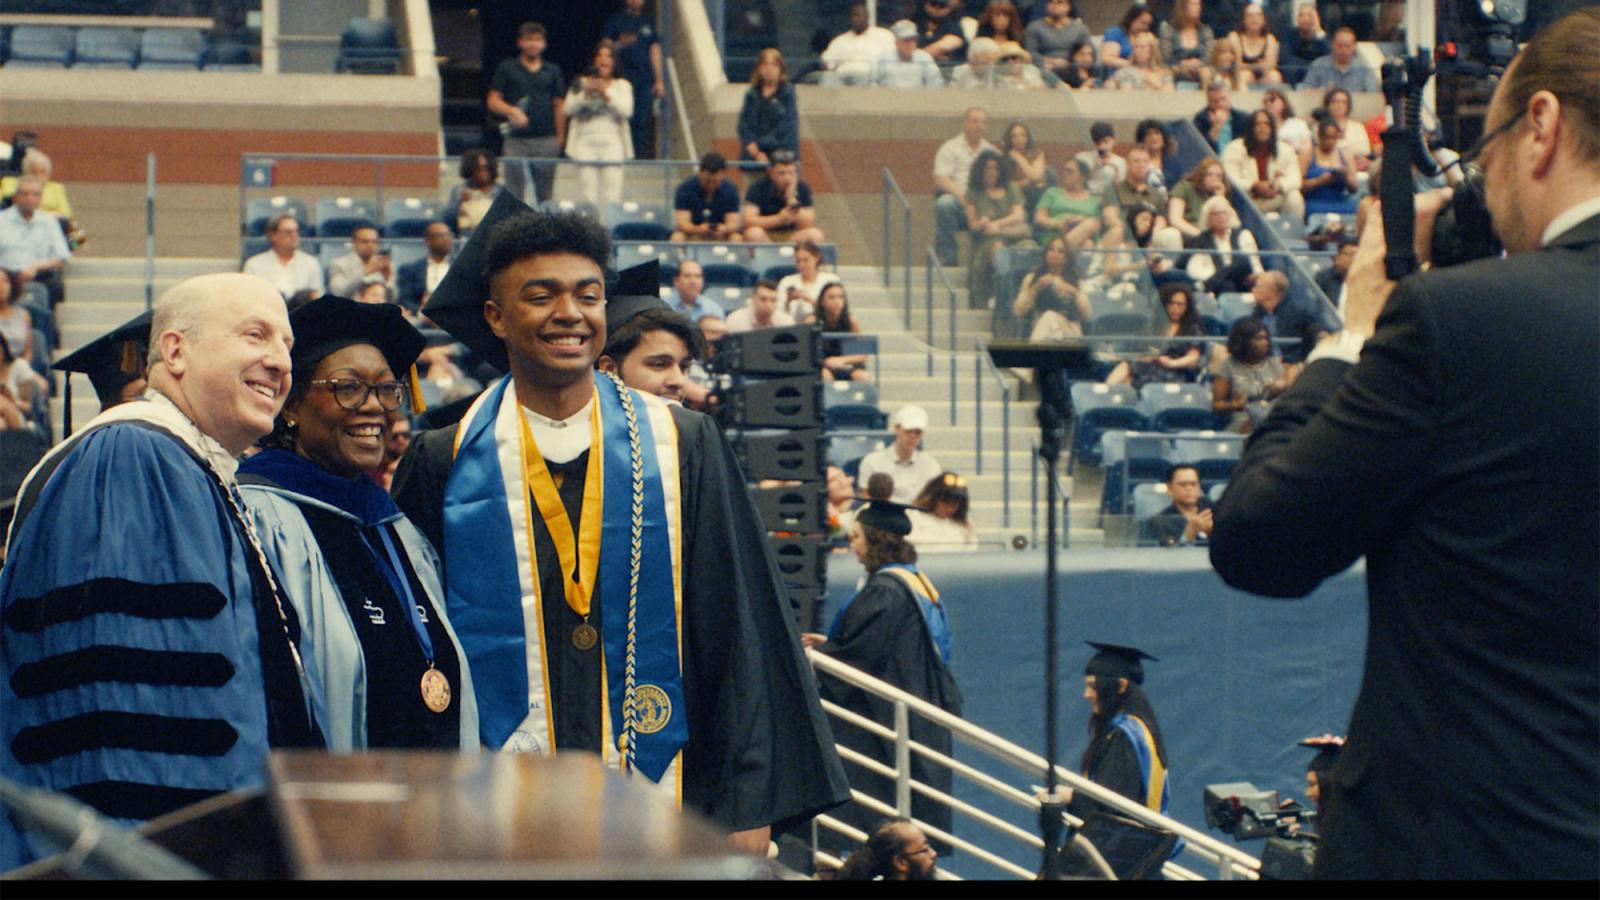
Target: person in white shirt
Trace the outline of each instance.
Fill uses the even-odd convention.
[[[890,446],[873,451],[862,458],[857,476],[858,483],[866,485],[873,474],[885,474],[893,478],[894,488],[890,500],[909,504],[929,481],[942,474],[943,468],[933,456],[919,449],[928,421],[926,410],[914,405],[907,405],[898,409],[890,421],[896,438]]]
[[[797,322],[813,315],[822,291],[828,284],[839,282],[839,278],[834,273],[822,271],[822,251],[816,243],[802,241],[795,244],[794,255],[796,272],[783,277],[777,284],[778,293],[783,305],[783,310]]]
[[[351,252],[336,258],[329,264],[327,272],[328,291],[336,296],[354,298],[367,283],[382,282],[392,296],[396,290],[395,271],[389,254],[379,252],[379,231],[375,226],[365,225],[353,229],[350,240]]]
[[[301,291],[308,291],[317,297],[326,291],[322,268],[315,257],[298,249],[300,240],[299,222],[292,213],[276,215],[269,221],[267,231],[271,248],[266,251],[251,257],[244,264],[242,272],[263,278],[274,286],[286,300]]]
[[[820,56],[826,68],[820,83],[827,86],[852,85],[869,85],[873,83],[878,65],[896,58],[895,36],[888,29],[878,26],[870,26],[865,0],[854,0],[849,7],[849,30],[835,37]]]
[[[790,326],[797,323],[793,317],[779,308],[779,291],[776,283],[763,278],[755,285],[749,304],[728,314],[725,320],[729,333],[738,333],[761,328]]]
[[[903,88],[943,87],[944,80],[932,55],[918,47],[918,33],[915,25],[908,20],[899,20],[890,29],[894,38],[895,54],[887,60],[879,62],[874,82],[877,86]]]
[[[1095,149],[1079,152],[1075,158],[1083,163],[1090,171],[1087,187],[1091,194],[1098,196],[1104,194],[1106,189],[1127,179],[1127,160],[1114,152],[1116,143],[1114,128],[1110,123],[1101,121],[1091,124],[1090,136]]]
[[[936,552],[971,552],[979,549],[976,529],[969,517],[970,502],[966,478],[954,472],[943,472],[924,485],[913,503],[918,508],[908,511],[913,529],[906,539],[921,553]]]
[[[979,154],[986,150],[999,153],[998,149],[985,138],[988,122],[987,112],[979,107],[971,107],[965,111],[961,134],[944,142],[936,153],[933,170],[936,193],[935,203],[936,221],[936,251],[941,262],[947,266],[958,265],[956,232],[967,228],[962,199],[965,195],[971,166]]]

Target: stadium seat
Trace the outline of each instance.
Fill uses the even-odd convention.
[[[887,414],[878,408],[878,390],[876,385],[853,381],[835,381],[823,385],[823,402],[825,427],[829,432],[847,429],[859,429],[882,430],[887,428]]]
[[[1219,318],[1231,327],[1232,323],[1253,313],[1255,308],[1254,300],[1251,294],[1236,292],[1224,292],[1217,297],[1220,311]]]
[[[675,246],[667,243],[633,242],[619,241],[613,244],[613,265],[618,271],[655,259],[663,265],[663,272],[669,264],[675,273],[676,268],[675,264],[679,257]],[[663,284],[670,282],[670,278],[663,274]]]
[[[782,243],[760,243],[751,245],[749,267],[754,271],[763,273],[774,267],[787,266],[792,270],[794,266],[794,248],[792,244]]]
[[[260,69],[253,56],[250,47],[235,40],[219,40],[212,43],[206,54],[204,69],[210,71],[254,72]]]
[[[1228,481],[1223,481],[1213,484],[1208,490],[1207,495],[1211,502],[1214,504],[1220,501],[1228,485]]]
[[[1102,512],[1122,516],[1129,508],[1129,498],[1134,487],[1140,484],[1164,482],[1170,465],[1168,435],[1118,430],[1106,430],[1101,436],[1101,451],[1104,474],[1102,501]]]
[[[359,226],[376,226],[378,221],[377,209],[372,201],[342,196],[319,198],[316,207],[316,234],[321,237],[347,237]]]
[[[134,67],[138,60],[140,44],[140,34],[133,29],[116,27],[84,27],[77,29],[73,67],[79,68],[129,69]]]
[[[1137,520],[1142,521],[1156,515],[1173,503],[1164,483],[1144,483],[1136,486],[1133,491],[1133,514]]]
[[[684,258],[695,260],[703,265],[736,263],[743,266],[749,260],[748,249],[741,243],[727,243],[697,242],[683,245]]]
[[[339,73],[374,74],[398,74],[401,54],[397,39],[395,23],[390,18],[351,18],[342,33],[335,71]]]
[[[539,204],[539,210],[547,212],[575,212],[592,219],[599,220],[599,211],[593,204],[586,201],[564,200],[547,200]]]
[[[614,202],[608,204],[606,208],[606,221],[610,227],[613,240],[666,241],[671,235],[670,214],[663,206],[628,201]]]
[[[719,286],[746,288],[753,286],[757,279],[756,275],[743,265],[738,263],[719,263],[703,263],[705,283],[708,287]]]
[[[167,28],[151,28],[145,30],[140,42],[139,57],[139,69],[144,70],[199,70],[205,57],[207,45],[204,33],[197,29]]]
[[[387,200],[383,209],[383,234],[387,237],[422,237],[428,224],[444,218],[444,208],[442,203],[409,197]]]
[[[332,239],[324,240],[319,238],[308,242],[303,242],[301,249],[311,253],[317,257],[319,263],[325,271],[334,260],[350,251],[347,241],[343,239]]]
[[[241,253],[241,262],[260,253],[264,252],[270,248],[270,242],[264,237],[248,237],[242,242]]]
[[[759,274],[762,279],[777,282],[790,275],[797,273],[797,268],[792,265],[778,265],[772,266],[760,271]]]
[[[1101,445],[1100,436],[1107,428],[1141,430],[1149,426],[1147,419],[1138,406],[1138,396],[1131,386],[1082,381],[1071,384],[1071,396],[1075,413],[1075,420],[1072,449],[1072,460],[1097,465],[1101,463],[1100,450]]]
[[[75,37],[72,28],[57,26],[17,25],[11,32],[8,66],[36,68],[59,68],[71,65],[74,51]]]
[[[669,239],[672,233],[670,227],[663,224],[648,222],[623,222],[611,226],[611,236],[613,240],[650,241],[665,241]]]
[[[708,284],[703,291],[703,296],[710,298],[726,311],[728,311],[742,307],[746,299],[746,289],[741,287],[713,285]]]
[[[1211,396],[1209,390],[1199,384],[1181,383],[1149,383],[1140,390],[1140,406],[1150,420],[1150,427],[1158,431],[1169,432],[1207,429],[1213,426],[1215,416],[1211,408]]]
[[[828,435],[828,462],[833,465],[837,465],[854,479],[858,473],[860,461],[865,455],[886,445],[889,438],[882,433],[872,434],[854,434],[843,432]]]
[[[1213,432],[1188,435],[1177,435],[1173,439],[1175,461],[1195,465],[1203,484],[1229,480],[1243,450],[1244,441],[1235,437],[1224,437]]]
[[[392,266],[397,269],[402,266],[423,258],[427,255],[426,245],[422,241],[415,238],[385,241],[384,247],[390,252]]]
[[[300,225],[303,237],[313,235],[307,204],[300,200],[281,195],[265,198],[258,198],[248,201],[246,210],[245,235],[255,238],[264,234],[268,222],[272,217],[284,213],[293,213]]]

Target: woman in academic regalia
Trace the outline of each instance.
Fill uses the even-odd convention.
[[[253,523],[303,626],[306,663],[326,699],[328,747],[336,752],[378,748],[478,748],[477,710],[466,659],[445,616],[444,594],[435,550],[366,472],[383,461],[390,424],[410,395],[406,377],[425,342],[396,306],[362,304],[343,298],[325,296],[294,311],[293,386],[268,447],[241,465],[239,480]]]
[[[962,699],[949,668],[950,634],[943,604],[931,581],[916,566],[917,552],[905,539],[912,529],[906,505],[886,500],[873,500],[859,511],[849,530],[849,545],[869,574],[865,586],[841,608],[826,634],[804,634],[801,639],[808,646],[918,697],[958,717]],[[893,704],[821,672],[817,675],[821,697],[890,728],[894,724]],[[838,742],[891,768],[895,767],[894,742],[836,718],[833,729]],[[896,782],[846,760],[845,768],[851,787],[893,805]],[[952,750],[949,731],[915,714],[910,717],[910,739],[949,756]],[[948,833],[951,827],[951,809],[913,791],[911,817]],[[948,794],[952,784],[951,770],[912,753],[911,778]],[[852,802],[832,814],[868,833],[883,815]],[[930,841],[941,855],[949,856],[947,843],[930,835]],[[838,848],[837,836],[823,829],[825,845]]]
[[[1141,660],[1158,661],[1137,648],[1089,642],[1097,651],[1086,666],[1084,698],[1090,705],[1089,742],[1081,760],[1080,773],[1090,780],[1156,812],[1166,814],[1168,805],[1166,797],[1168,756],[1154,711],[1142,687],[1144,676]],[[1093,811],[1108,811],[1103,805],[1079,793],[1070,800],[1069,811],[1080,818]]]

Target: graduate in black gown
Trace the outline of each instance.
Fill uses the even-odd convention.
[[[1092,781],[1164,815],[1168,809],[1166,766],[1169,759],[1154,711],[1142,687],[1144,673],[1141,660],[1159,661],[1139,649],[1088,641],[1096,651],[1086,666],[1084,698],[1090,705],[1089,742],[1081,761],[1080,773]],[[1080,818],[1096,811],[1107,811],[1104,805],[1078,793],[1069,803],[1069,812]]]
[[[962,697],[949,668],[950,636],[945,611],[930,580],[916,568],[917,551],[905,539],[911,528],[906,505],[886,500],[874,500],[860,510],[849,531],[850,546],[870,574],[865,585],[839,612],[826,635],[806,634],[807,645],[959,717]],[[890,728],[895,723],[892,703],[823,673],[818,679],[823,698]],[[843,721],[834,726],[841,745],[869,756],[888,767],[895,768],[894,742]],[[851,762],[845,763],[851,787],[893,806],[896,781]],[[948,729],[915,714],[910,717],[910,740],[950,756],[953,741]],[[911,818],[947,833],[951,830],[951,808],[912,791]],[[952,771],[912,751],[911,778],[947,794],[952,790]],[[834,815],[869,834],[884,815],[853,802]],[[824,845],[834,849],[854,845],[826,828],[821,832]],[[942,856],[951,853],[947,842],[930,833],[930,841]]]
[[[734,847],[764,852],[772,826],[785,826],[845,801],[849,792],[760,525],[731,450],[710,418],[627,388],[592,368],[606,340],[607,295],[654,293],[657,285],[605,284],[610,245],[602,226],[575,214],[534,214],[508,193],[501,195],[423,311],[509,377],[491,384],[456,425],[416,437],[395,474],[396,502],[442,552],[448,610],[474,674],[483,744],[494,749],[595,752],[662,787],[728,830]],[[630,702],[621,672],[635,658],[640,666]]]

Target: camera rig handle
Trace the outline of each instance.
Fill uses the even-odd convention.
[[[1415,271],[1419,264],[1414,249],[1415,221],[1414,188],[1411,173],[1413,165],[1427,176],[1438,175],[1440,168],[1423,142],[1421,124],[1422,90],[1433,73],[1432,57],[1427,48],[1420,48],[1416,54],[1403,60],[1385,63],[1383,67],[1383,90],[1395,124],[1384,133],[1379,192],[1387,250],[1385,260],[1386,277],[1396,281]]]

